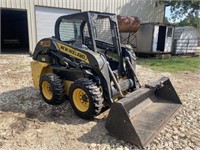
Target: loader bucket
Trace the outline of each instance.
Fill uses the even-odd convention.
[[[179,109],[182,104],[180,100],[169,79],[164,77],[159,80],[151,83],[129,94],[128,95],[112,105],[106,122],[106,128],[111,135],[128,142],[143,148],[149,144],[153,139],[155,135],[159,132],[175,113]]]

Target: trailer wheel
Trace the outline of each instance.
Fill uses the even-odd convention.
[[[98,115],[101,111],[103,106],[103,100],[102,93],[100,87],[97,86],[96,83],[91,80],[83,78],[75,81],[72,85],[70,89],[70,93],[69,97],[70,99],[70,103],[73,109],[77,116],[84,119],[91,119]]]
[[[43,75],[42,75],[40,79],[40,91],[45,102],[52,105],[57,105],[61,104],[65,100],[64,87],[63,81],[56,75],[52,73],[48,73]]]

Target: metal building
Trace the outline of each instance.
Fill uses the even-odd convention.
[[[162,22],[164,14],[164,4],[160,4],[155,0],[96,0],[0,0],[1,16],[1,47],[0,52],[12,52],[12,49],[17,50],[21,50],[32,53],[36,44],[41,38],[54,36],[54,27],[55,21],[59,16],[82,11],[87,11],[89,10],[94,11],[107,12],[114,13],[122,15],[134,16],[138,16],[142,23],[147,22]]]
[[[180,54],[197,53],[195,52],[200,51],[200,33],[196,28],[187,26],[188,27],[177,27],[175,28],[174,37],[173,47],[174,49],[174,54]]]

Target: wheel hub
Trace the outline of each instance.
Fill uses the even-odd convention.
[[[88,100],[88,98],[86,94],[82,95],[82,100],[83,102],[87,102]]]
[[[42,92],[45,97],[47,100],[51,100],[53,96],[51,86],[49,82],[45,81],[43,81],[42,84]]]
[[[86,93],[83,89],[79,88],[78,88],[74,90],[73,95],[73,101],[75,105],[75,106],[79,111],[84,112],[88,110],[89,106],[89,99]]]

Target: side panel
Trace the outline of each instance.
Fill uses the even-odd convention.
[[[89,63],[89,61],[87,55],[80,51],[81,50],[77,50],[74,48],[70,47],[65,44],[64,44],[57,42],[56,43],[58,46],[60,50],[61,52],[62,50],[62,52],[74,57],[87,63]]]
[[[64,80],[65,94],[68,95],[69,95],[69,90],[71,86],[71,85],[73,82],[74,81]]]
[[[153,29],[154,25],[152,24],[141,24],[141,26],[136,35],[137,39],[137,50],[134,52],[145,53],[150,53],[152,50],[152,43],[153,33]]]
[[[40,76],[43,74],[53,72],[52,69],[49,68],[47,63],[40,62],[36,61],[32,61],[31,63],[32,77],[34,86],[38,89],[39,89],[39,84]]]

